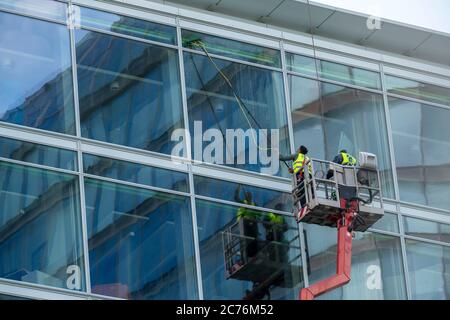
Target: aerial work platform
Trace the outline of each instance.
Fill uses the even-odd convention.
[[[303,166],[304,177],[300,179],[294,174],[293,182],[294,217],[299,222],[337,228],[338,232],[337,245],[337,261],[336,274],[328,278],[301,290],[299,298],[303,300],[310,300],[329,291],[347,284],[350,280],[352,243],[353,231],[364,232],[384,216],[379,172],[376,155],[361,152],[359,156],[359,166],[346,166],[323,160],[312,159]],[[285,221],[276,223],[259,217],[243,217],[225,228],[222,234],[226,278],[253,282],[253,288],[243,299],[261,299],[270,294],[270,288],[274,286],[288,288],[293,288],[302,281],[302,265],[300,261],[299,233],[297,228],[290,227]],[[299,235],[290,240],[285,239],[289,229],[296,231],[289,233]]]
[[[299,296],[299,300],[311,300],[323,294],[350,282],[353,231],[364,232],[376,223],[384,214],[377,158],[373,154],[361,152],[359,156],[359,166],[345,166],[326,161],[312,159],[309,163],[305,163],[303,167],[305,174],[304,178],[299,180],[294,176],[293,181],[294,214],[298,222],[338,228],[336,274],[301,290]],[[327,173],[332,173],[330,177]]]
[[[310,174],[306,174],[303,180],[299,182],[294,176],[293,183],[294,210],[297,221],[312,224],[336,228],[338,220],[342,218],[343,212],[346,208],[342,206],[342,200],[346,200],[349,204],[352,200],[356,200],[358,205],[356,209],[357,213],[353,223],[354,231],[364,232],[383,217],[384,213],[381,192],[379,172],[377,168],[376,156],[366,153],[360,153],[360,166],[345,166],[322,160],[311,159],[309,165],[311,165]],[[327,180],[327,173],[330,169],[334,175]],[[304,164],[304,172],[308,172],[308,165]]]
[[[300,260],[300,248],[298,245],[298,235],[292,239],[286,238],[286,232],[297,229],[285,223],[276,223],[264,220],[263,218],[253,218],[243,217],[226,228],[222,233],[225,264],[225,275],[227,279],[232,279],[253,282],[253,291],[267,292],[272,286],[288,288],[294,288],[301,280],[302,270]]]

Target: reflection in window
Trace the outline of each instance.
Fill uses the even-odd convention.
[[[67,150],[34,143],[26,142],[10,138],[0,137],[0,157],[6,158],[48,166],[75,171],[77,168],[77,156],[75,151]]]
[[[280,211],[284,211],[291,212],[292,206],[292,195],[290,194],[278,191],[240,184],[233,182],[209,178],[201,176],[194,176],[195,194],[204,196],[242,203],[246,193],[251,193],[252,199],[256,206],[263,207]]]
[[[383,218],[377,221],[371,228],[379,230],[387,231],[392,232],[399,233],[398,219],[397,215],[392,213],[384,212],[384,214]]]
[[[300,288],[303,286],[298,227],[293,218],[283,217],[281,222],[277,223],[270,222],[268,214],[260,211],[249,210],[227,205],[197,199],[196,204],[204,295],[205,299],[274,299],[297,299]],[[237,221],[236,217],[239,213],[244,216]]]
[[[317,59],[317,68],[314,58],[288,53],[286,53],[286,61],[288,70],[300,73],[308,76],[315,77],[319,76],[320,78],[332,80],[373,89],[381,89],[381,81],[380,74],[376,72],[332,62]]]
[[[146,185],[175,190],[183,192],[188,192],[189,187],[187,174],[160,168],[148,166],[136,163],[87,154],[83,154],[84,166],[84,172],[90,174]]]
[[[206,49],[209,53],[260,64],[275,67],[281,67],[281,61],[280,52],[277,50],[263,47],[238,41],[205,34],[187,30],[182,30],[182,35],[183,47],[202,51],[201,47],[195,44],[196,41],[201,41]]]
[[[406,295],[400,239],[396,237],[367,232],[365,233],[357,233],[352,245],[352,262],[351,281],[345,286],[334,290],[320,297],[322,299],[330,299],[334,300],[349,299],[375,300],[406,299]],[[309,282],[313,284],[336,273],[336,257],[337,231],[332,229],[314,225],[305,225],[307,245],[307,254],[309,266]]]
[[[295,145],[305,144],[308,148],[310,157],[321,159],[332,160],[341,149],[345,149],[356,157],[360,151],[369,152],[377,155],[381,178],[383,197],[393,198],[394,196],[391,166],[382,96],[368,92],[325,83],[320,84],[316,81],[290,75],[289,81],[291,100],[292,119],[293,125]]]
[[[18,165],[0,162],[0,277],[9,279],[46,285],[69,289],[84,290],[85,286],[84,276],[80,204],[78,185],[78,180],[76,176]]]
[[[69,30],[65,26],[0,12],[0,28],[2,35],[0,41],[0,121],[69,134],[75,134],[71,61],[69,35]]]
[[[85,179],[90,268],[92,291],[93,293],[130,299],[197,299],[197,291],[190,206],[189,198],[158,192],[90,179]]]
[[[450,225],[448,224],[441,223],[408,217],[404,216],[403,218],[405,226],[405,234],[412,236],[450,243]]]
[[[387,90],[391,93],[413,98],[423,100],[434,103],[444,104],[445,105],[450,106],[450,88],[447,88],[429,84],[423,83],[417,81],[405,79],[387,75],[386,80]]]
[[[393,138],[400,195],[400,200],[450,210],[450,164],[450,110],[440,108],[396,98],[389,98],[389,104]]]
[[[213,128],[219,132],[219,139],[225,142],[218,148],[223,150],[223,158],[213,153],[214,161],[219,164],[225,163],[229,155],[231,159],[227,164],[236,168],[260,172],[264,169],[274,168],[278,169],[278,175],[282,174],[283,167],[276,156],[271,159],[270,155],[276,154],[275,150],[267,150],[267,148],[276,147],[277,140],[273,142],[271,129],[279,129],[279,150],[283,155],[289,152],[289,141],[282,78],[281,73],[251,66],[240,64],[218,59],[213,60],[221,70],[230,80],[235,89],[246,105],[240,107],[235,98],[232,91],[207,57],[186,52],[184,56],[188,107],[191,134],[193,138],[193,156],[196,160],[200,160],[195,152],[206,153],[207,148],[215,138],[205,137],[198,148],[198,131],[205,134],[206,130]],[[246,133],[245,145],[235,138],[234,150],[231,146],[232,141],[226,139],[227,128],[234,132],[240,129]],[[261,154],[269,156],[269,165],[265,164],[262,160]],[[201,127],[196,131],[195,123],[200,123]],[[239,161],[240,156],[245,157],[245,161]],[[257,157],[256,161],[250,160],[253,156]],[[260,132],[259,128],[268,129]],[[256,131],[252,134],[251,127]],[[261,139],[266,145],[260,143]]]
[[[80,7],[81,21],[81,25],[124,34],[150,40],[172,44],[176,44],[176,31],[175,27],[167,26],[139,19],[96,10],[84,7]]]
[[[4,9],[14,10],[20,13],[33,14],[48,18],[59,20],[66,23],[66,11],[67,5],[53,0],[0,0],[0,8],[6,8]]]
[[[76,30],[76,46],[81,125],[82,137],[153,151],[170,154],[175,143],[171,141],[171,134],[175,129],[183,127],[183,121],[178,62],[178,56],[176,50],[161,47],[94,32],[90,32],[83,30]]]
[[[406,240],[406,250],[408,265],[410,283],[411,283],[412,298],[419,300],[446,300],[450,299],[450,273],[448,269],[450,262],[450,248],[438,245],[425,243],[411,240]]]

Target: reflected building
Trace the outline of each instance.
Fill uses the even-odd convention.
[[[128,8],[115,1],[100,7],[95,0],[88,6],[75,5],[79,25],[73,26],[66,18],[67,1],[39,0],[44,12],[24,1],[0,2],[0,250],[0,299],[112,298],[144,300],[183,299],[297,299],[300,289],[336,272],[336,229],[296,223],[292,214],[291,181],[283,162],[272,176],[261,172],[267,163],[251,163],[253,139],[267,138],[266,154],[294,152],[300,144],[308,145],[310,157],[330,160],[343,148],[356,155],[362,150],[378,155],[386,215],[366,233],[357,233],[353,244],[352,281],[346,286],[326,294],[322,299],[449,299],[450,203],[448,197],[450,189],[450,66],[437,57],[418,60],[396,54],[389,41],[381,47],[356,49],[350,40],[322,35],[328,46],[313,49],[289,27],[282,38],[270,27],[271,39],[240,21],[249,17],[226,16],[224,21],[237,23],[232,32],[207,12],[203,21],[187,22],[167,12],[144,14],[154,6]],[[225,137],[227,130],[278,130],[279,141],[272,141],[259,132],[255,138],[248,134],[243,145],[220,144],[214,154],[234,152],[228,163],[201,161],[195,157],[195,147],[205,150],[215,138],[195,141],[194,122],[201,122],[203,130],[216,129]],[[239,216],[244,213],[253,215],[253,235],[245,234],[249,228]],[[201,1],[189,1],[187,12],[198,12]],[[179,128],[188,132],[183,140],[172,139]],[[191,41],[201,41],[209,54],[194,45]],[[170,156],[177,145],[187,152]],[[255,245],[256,254],[249,254],[250,243]],[[351,24],[354,15],[342,12]],[[412,35],[418,30],[401,26]],[[278,235],[274,224],[281,217]],[[306,4],[296,3],[297,9],[306,9]],[[178,0],[163,6],[178,6]],[[316,10],[328,10],[315,4]]]

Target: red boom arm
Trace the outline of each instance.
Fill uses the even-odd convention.
[[[352,247],[352,236],[348,229],[349,225],[350,225],[357,210],[357,201],[352,201],[350,207],[345,209],[345,216],[338,223],[337,255],[337,261],[336,274],[330,277],[310,286],[310,287],[304,288],[300,291],[299,300],[311,300],[327,292],[347,284],[350,280]],[[341,200],[341,207],[346,208],[346,200]]]

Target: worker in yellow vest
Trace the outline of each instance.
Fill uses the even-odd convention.
[[[333,158],[333,162],[341,165],[350,166],[356,166],[357,162],[356,158],[351,155],[347,152],[348,151],[344,149],[339,152],[340,153]],[[333,170],[329,169],[327,175],[327,179],[331,179],[332,178],[334,174]]]
[[[305,192],[305,187],[303,183],[305,177],[304,174],[304,165],[307,165],[309,175],[312,176],[312,166],[309,157],[307,156],[308,150],[305,146],[301,145],[298,149],[296,154],[292,154],[288,156],[284,156],[280,155],[280,160],[283,161],[289,161],[289,160],[293,161],[293,168],[289,168],[289,173],[296,175],[298,187],[298,194],[301,207],[304,207],[306,203]]]
[[[296,154],[292,154],[288,156],[284,156],[280,155],[280,160],[283,161],[293,161],[293,168],[289,168],[289,172],[296,175],[298,180],[303,180],[304,176],[304,171],[303,166],[308,163],[308,168],[309,174],[312,174],[312,166],[311,166],[309,157],[307,156],[308,150],[305,146],[301,145],[298,150]]]

